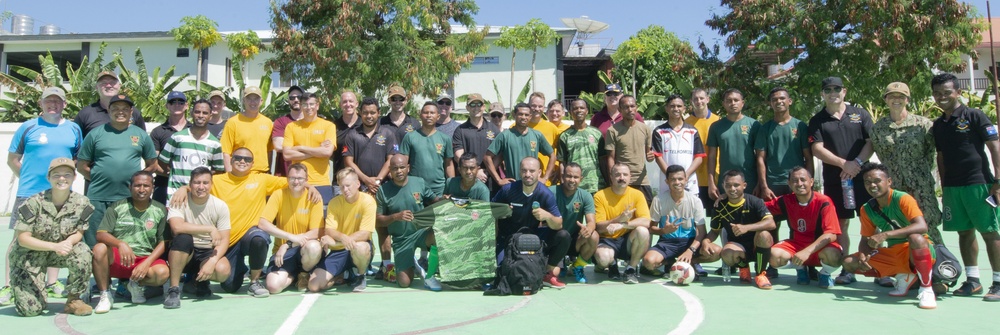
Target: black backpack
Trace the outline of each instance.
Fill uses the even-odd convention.
[[[935,258],[935,263],[932,269],[932,283],[941,283],[951,287],[955,285],[962,273],[962,266],[959,260],[942,244],[935,244],[931,243],[931,247],[934,248]],[[876,199],[870,199],[868,204],[872,210],[891,226],[895,229],[901,228],[887,216],[881,209]]]
[[[497,274],[491,289],[487,290],[483,295],[533,295],[541,289],[543,278],[547,269],[547,258],[544,251],[545,243],[536,235],[529,233],[527,228],[523,227],[510,238],[504,251],[504,258],[497,270]]]

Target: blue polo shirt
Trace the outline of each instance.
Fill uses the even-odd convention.
[[[15,133],[8,152],[22,155],[20,175],[16,197],[27,197],[51,188],[47,175],[48,167],[52,160],[60,157],[75,159],[83,140],[81,130],[78,125],[70,120],[65,120],[60,124],[50,124],[40,117],[22,123]]]
[[[556,198],[547,187],[540,183],[536,184],[535,190],[530,194],[524,194],[522,190],[523,181],[517,181],[506,185],[493,197],[492,202],[505,203],[511,205],[513,214],[509,217],[498,222],[498,237],[497,241],[505,241],[522,227],[528,227],[532,233],[535,233],[540,223],[531,213],[533,203],[538,202],[541,208],[549,212],[557,217],[561,217]]]

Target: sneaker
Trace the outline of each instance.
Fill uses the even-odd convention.
[[[808,267],[808,275],[810,280],[817,281],[819,280],[819,271],[814,267]]]
[[[836,278],[835,283],[839,285],[845,285],[850,284],[856,281],[855,277],[853,273],[841,272],[841,274]]]
[[[625,276],[624,283],[627,284],[638,284],[639,282],[639,276],[638,271],[634,268],[627,268],[625,271]]]
[[[396,272],[394,266],[394,264],[390,264],[385,267],[385,273],[384,280],[390,283],[396,283]]]
[[[0,289],[0,306],[4,306],[9,305],[13,302],[13,299],[12,290],[10,286],[5,286],[1,288]]]
[[[425,288],[431,291],[437,292],[442,290],[442,286],[438,279],[434,278],[436,277],[431,276],[424,279],[423,282]]]
[[[64,313],[68,314],[72,314],[78,316],[85,316],[89,315],[93,313],[93,308],[89,305],[84,302],[77,296],[70,296],[67,301],[64,307]]]
[[[51,284],[48,284],[45,288],[49,297],[56,298],[61,298],[66,296],[65,286],[58,280]]]
[[[135,304],[141,304],[146,302],[145,293],[145,286],[139,285],[137,281],[129,281],[126,285],[126,287],[131,296],[131,302]]]
[[[356,280],[353,284],[352,282],[352,291],[355,292],[363,292],[367,287],[367,280],[366,276],[360,275],[355,277],[360,279]]]
[[[210,286],[210,282],[207,280],[203,281],[198,281],[194,282],[194,295],[199,298],[203,298],[211,296],[212,292]]]
[[[582,284],[586,284],[587,282],[586,275],[585,277],[584,267],[580,266],[576,266],[578,267],[573,267],[573,272],[577,282]]]
[[[796,277],[797,277],[796,281],[798,285],[809,285],[810,283],[810,277],[809,272],[807,269],[803,268],[801,269],[796,269]]]
[[[102,291],[100,295],[100,299],[98,303],[94,309],[94,312],[98,314],[103,314],[109,312],[112,308],[114,302],[114,298],[109,291]]]
[[[297,275],[296,282],[296,286],[298,291],[305,291],[308,287],[308,283],[310,275],[309,273],[305,272],[301,272]]]
[[[890,291],[888,295],[895,297],[903,297],[907,295],[911,286],[918,281],[917,275],[912,273],[903,273],[895,275],[895,279],[894,290]]]
[[[993,302],[1000,301],[1000,285],[995,282],[991,285],[991,286],[986,294],[984,295],[983,300]]]
[[[879,286],[884,287],[895,287],[896,283],[894,282],[892,277],[887,276],[885,277],[877,278],[873,279],[874,283]]]
[[[545,287],[553,288],[558,289],[562,289],[566,287],[566,285],[550,272],[545,274],[542,282]]]
[[[264,298],[269,296],[270,294],[268,290],[264,284],[263,284],[260,279],[254,281],[249,285],[247,293],[251,296],[257,298]]]
[[[772,286],[768,277],[765,272],[765,274],[761,274],[756,276],[755,279],[755,283],[758,288],[764,290],[771,290]]]
[[[693,265],[693,266],[697,276],[700,277],[707,277],[709,273],[703,268],[701,264],[697,263]]]
[[[747,267],[742,267],[740,268],[739,269],[739,278],[741,282],[746,283],[750,283],[752,282],[750,269]]]
[[[373,278],[373,279],[378,280],[384,280],[386,272],[385,271],[385,267],[384,265],[380,265],[378,270],[374,273]]]
[[[176,309],[180,307],[180,288],[176,286],[172,286],[168,288],[166,297],[163,304],[165,309]]]
[[[774,279],[778,278],[778,271],[777,269],[772,267],[768,267],[765,272],[767,277],[770,279]]]
[[[607,273],[609,280],[621,280],[622,278],[621,274],[618,267],[617,263],[614,263],[608,267]]]
[[[820,288],[830,288],[834,286],[835,282],[831,275],[830,274],[826,274],[820,273],[818,279]]]
[[[127,300],[131,299],[131,294],[126,285],[132,281],[124,279],[119,279],[114,294],[116,298],[121,298]]]
[[[953,295],[958,296],[969,296],[976,295],[982,292],[982,285],[978,282],[973,282],[967,280],[957,289],[953,291]]]
[[[932,309],[937,308],[936,297],[932,288],[928,287],[920,287],[918,291],[918,307],[924,309]]]
[[[365,275],[368,276],[373,276],[376,274],[376,270],[369,264],[366,270]]]

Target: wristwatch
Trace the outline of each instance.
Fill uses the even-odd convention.
[[[859,158],[857,158],[854,160],[859,166],[864,165],[864,162]]]

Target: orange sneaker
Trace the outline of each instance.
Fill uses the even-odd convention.
[[[739,278],[741,282],[746,283],[750,283],[752,282],[750,269],[747,267],[741,267],[743,268],[739,268]]]
[[[771,290],[772,286],[766,274],[766,273],[758,275],[755,278],[755,283],[758,288],[764,290]]]

